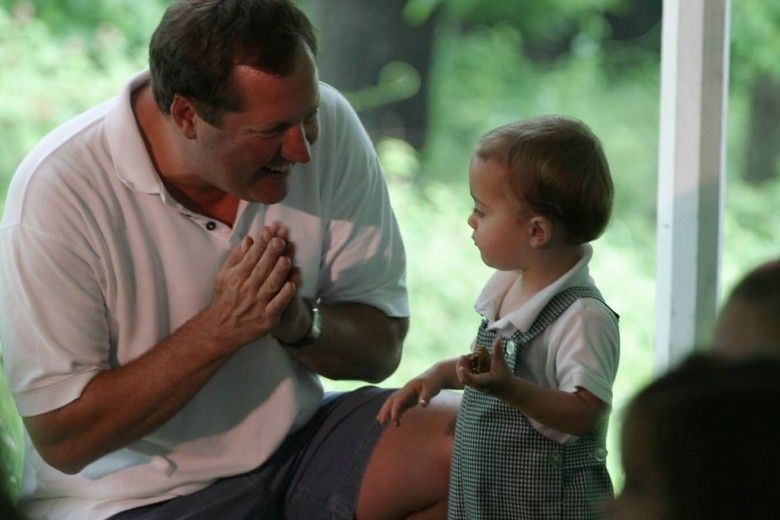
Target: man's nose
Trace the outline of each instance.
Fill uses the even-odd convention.
[[[304,126],[301,122],[300,124],[290,126],[285,132],[282,144],[281,155],[287,160],[298,163],[308,163],[311,158],[311,153],[310,144],[307,138]]]

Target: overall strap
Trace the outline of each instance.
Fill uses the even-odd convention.
[[[542,310],[526,332],[517,331],[511,336],[510,341],[504,343],[504,353],[508,366],[512,368],[514,374],[530,381],[535,381],[535,377],[527,363],[527,361],[520,353],[524,346],[530,343],[534,338],[540,334],[576,301],[582,298],[590,298],[600,301],[606,305],[600,292],[594,287],[573,286],[561,291],[552,298]],[[616,312],[609,310],[617,317]]]
[[[578,299],[587,298],[595,299],[606,305],[606,304],[599,290],[594,287],[572,286],[560,292],[553,297],[541,311],[527,332],[523,332],[517,331],[511,338],[521,345],[527,344],[542,332],[562,314]],[[610,310],[617,318],[618,316],[610,307]]]

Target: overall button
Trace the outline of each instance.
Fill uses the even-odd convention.
[[[207,230],[212,231],[217,227],[217,226],[216,222],[212,221],[208,221],[205,226]]]
[[[506,344],[506,350],[507,354],[511,355],[514,354],[516,347],[516,342],[513,340],[509,340]]]
[[[560,466],[562,462],[563,459],[562,454],[558,452],[555,452],[550,455],[549,460],[550,464],[554,466]]]
[[[606,461],[608,452],[604,447],[600,447],[595,450],[594,451],[593,455],[595,459],[596,460],[600,462]]]

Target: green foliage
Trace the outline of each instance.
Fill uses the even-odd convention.
[[[747,69],[745,76],[751,79],[757,71],[763,71],[780,81],[780,20],[780,2],[774,0],[770,1],[762,0],[741,0],[733,3],[732,30],[732,58],[735,63],[739,63],[742,68]]]
[[[4,198],[6,187],[14,170],[23,157],[38,140],[55,125],[84,110],[96,102],[114,95],[119,87],[131,74],[145,66],[146,52],[132,51],[121,43],[125,37],[119,32],[110,33],[115,45],[107,43],[108,33],[97,31],[76,37],[55,34],[43,20],[23,14],[14,16],[0,8],[0,69],[14,72],[0,75],[0,124],[5,130],[0,146],[0,198]],[[94,44],[103,38],[101,46]]]
[[[379,73],[378,84],[357,92],[342,92],[358,112],[363,111],[401,101],[413,97],[419,90],[421,81],[418,71],[411,65],[402,61],[392,61],[383,66]]]
[[[149,29],[155,26],[161,17],[163,9],[171,2],[165,0],[0,0],[0,6],[22,18],[35,18],[42,22],[57,38],[79,38],[88,43],[88,50],[100,53],[101,47],[121,45],[124,53],[133,53],[139,50],[146,52],[149,36]],[[97,34],[97,38],[90,37]]]
[[[13,497],[19,490],[23,461],[23,447],[21,439],[23,438],[22,423],[10,394],[3,365],[0,358],[0,494],[5,493]]]
[[[577,32],[587,32],[595,27],[593,17],[601,17],[602,13],[608,10],[618,8],[627,3],[626,0],[583,0],[576,2],[565,0],[517,0],[509,1],[477,0],[408,0],[404,13],[410,21],[419,22],[430,16],[437,8],[443,11],[448,17],[461,23],[492,25],[498,23],[505,23],[517,28],[528,38],[534,40],[550,40],[567,35],[573,30]]]

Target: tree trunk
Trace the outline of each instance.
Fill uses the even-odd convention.
[[[780,124],[780,82],[765,73],[757,75],[752,92],[749,136],[746,145],[746,162],[742,177],[747,182],[758,186],[780,174]]]
[[[402,138],[418,150],[424,147],[427,127],[428,81],[433,31],[433,20],[431,16],[424,24],[412,27],[403,17],[402,12],[407,0],[326,0],[315,6],[315,15],[318,21],[321,45],[318,60],[321,79],[345,93],[352,101],[374,142],[385,136]],[[380,74],[387,64],[396,60],[412,66],[399,69],[411,72],[411,77],[401,78],[406,87],[394,89],[390,81],[381,82]],[[359,94],[360,102],[356,102],[357,97],[349,94]]]

